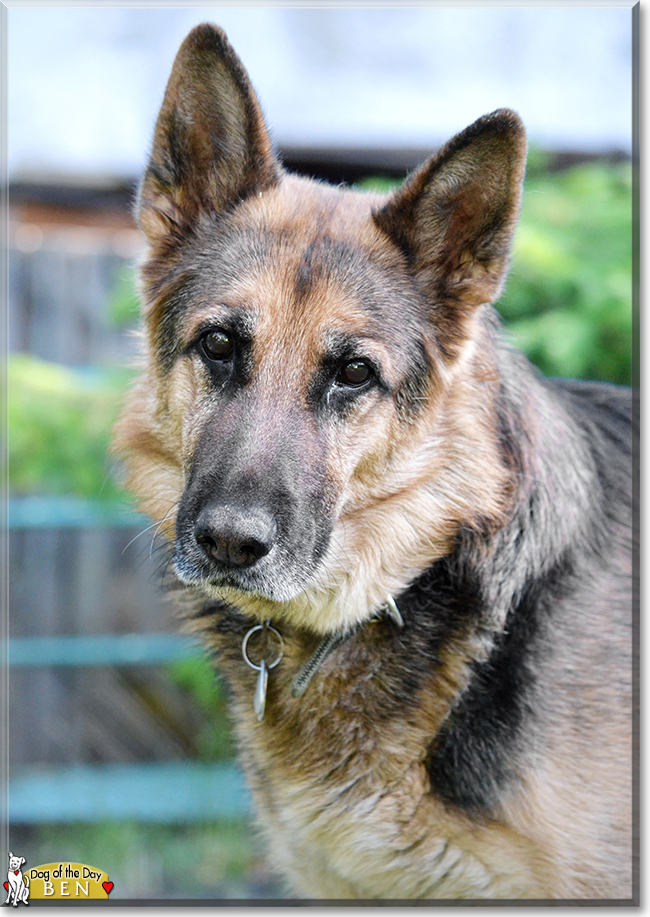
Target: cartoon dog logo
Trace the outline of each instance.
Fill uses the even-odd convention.
[[[24,857],[15,856],[10,851],[8,855],[9,862],[7,880],[9,880],[3,884],[8,893],[5,904],[13,903],[13,907],[22,901],[25,905],[29,905],[29,877],[23,877],[21,867],[26,861]]]

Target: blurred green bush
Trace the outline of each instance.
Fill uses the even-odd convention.
[[[630,164],[594,164],[575,167],[555,175],[533,169],[525,184],[521,218],[514,244],[510,274],[498,306],[513,340],[546,375],[604,380],[628,386],[631,382],[632,334],[632,179]]]
[[[73,495],[107,502],[124,501],[125,496],[118,486],[111,468],[108,452],[111,430],[119,411],[120,402],[131,374],[123,369],[76,369],[40,360],[30,355],[20,353],[9,356],[7,371],[7,430],[10,494]]]

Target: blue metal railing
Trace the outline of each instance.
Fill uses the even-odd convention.
[[[23,529],[97,527],[134,527],[148,524],[150,520],[126,505],[107,503],[76,497],[35,496],[12,497],[7,502],[8,529]]]
[[[250,811],[250,799],[241,774],[234,765],[206,764],[194,762],[173,762],[161,764],[111,765],[82,765],[44,769],[28,768],[10,779],[8,791],[9,820],[11,824],[94,822],[102,820],[129,820],[163,823],[239,818]]]
[[[10,666],[78,666],[103,665],[147,665],[164,664],[192,656],[201,655],[201,649],[190,639],[171,634],[89,635],[9,638],[7,649],[7,658]]]

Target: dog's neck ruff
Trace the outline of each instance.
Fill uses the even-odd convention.
[[[252,627],[245,635],[242,642],[242,654],[246,663],[259,673],[253,703],[254,709],[260,722],[264,719],[269,670],[276,667],[283,657],[284,646],[281,634],[271,623],[269,618],[264,624]],[[292,697],[298,698],[304,694],[311,680],[330,654],[362,628],[365,624],[360,624],[352,629],[327,635],[322,641],[294,679],[291,690]],[[248,650],[250,639],[255,633],[263,633],[271,644],[275,644],[269,653],[269,662],[263,655],[258,663],[252,662]],[[371,621],[375,621],[381,616],[387,616],[400,627],[404,627],[404,620],[392,596],[389,596],[385,604]]]

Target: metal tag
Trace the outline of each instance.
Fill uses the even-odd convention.
[[[260,664],[259,671],[254,698],[254,708],[258,721],[262,721],[264,717],[266,701],[268,678],[268,670],[263,658]]]

